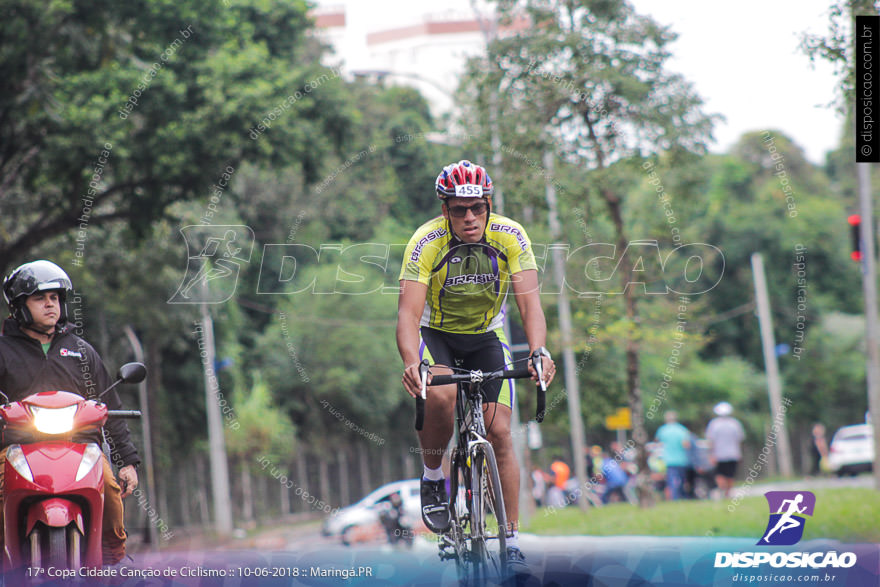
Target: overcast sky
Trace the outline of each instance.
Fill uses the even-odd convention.
[[[824,106],[833,100],[836,83],[831,66],[822,63],[814,69],[807,57],[798,47],[802,32],[824,34],[827,30],[829,0],[745,0],[725,4],[693,0],[631,0],[639,12],[650,14],[660,23],[670,25],[681,36],[672,46],[673,56],[668,67],[681,73],[692,82],[706,102],[706,111],[722,113],[727,120],[716,127],[717,150],[726,150],[744,131],[777,128],[791,136],[806,150],[808,158],[817,163],[824,160],[824,153],[838,145],[844,120],[832,108]]]
[[[814,69],[806,56],[798,50],[801,32],[824,33],[827,29],[829,0],[745,0],[723,3],[700,0],[630,0],[638,12],[652,15],[658,22],[672,26],[680,37],[672,46],[673,56],[667,68],[685,75],[706,102],[705,112],[724,114],[726,121],[716,125],[714,152],[726,151],[745,131],[777,129],[786,133],[805,149],[808,158],[817,164],[823,161],[825,152],[835,147],[842,131],[842,119],[827,104],[833,99],[836,82],[831,67],[823,63]],[[320,0],[321,5],[347,5],[348,26],[368,32],[417,23],[425,13],[470,14],[470,0]]]

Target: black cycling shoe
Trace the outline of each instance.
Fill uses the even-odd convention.
[[[515,547],[507,547],[507,571],[509,575],[530,575],[531,573],[530,569],[525,561],[525,557],[519,548]]]
[[[422,478],[420,487],[422,511],[422,518],[425,524],[432,532],[439,534],[448,531],[451,525],[451,515],[449,509],[449,501],[445,485],[445,480],[435,481],[426,480]]]

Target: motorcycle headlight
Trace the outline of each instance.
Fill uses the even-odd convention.
[[[31,406],[29,407],[34,418],[34,425],[37,430],[45,434],[59,434],[69,432],[73,429],[74,418],[78,407],[76,404],[62,408],[46,408]]]
[[[86,447],[82,457],[82,459],[76,474],[75,481],[79,481],[89,473],[102,456],[102,452],[99,446],[95,443],[89,443]]]
[[[33,476],[20,445],[14,444],[8,447],[6,455],[6,459],[19,474],[30,482],[34,481]]]

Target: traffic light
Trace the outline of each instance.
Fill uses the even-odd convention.
[[[861,240],[861,218],[859,214],[853,214],[848,217],[848,222],[851,226],[852,246],[851,258],[856,261],[862,261]]]

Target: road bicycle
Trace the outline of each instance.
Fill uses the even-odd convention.
[[[487,438],[483,409],[483,386],[491,381],[531,377],[528,367],[488,372],[463,370],[452,367],[454,374],[432,376],[431,386],[457,384],[456,421],[457,441],[451,455],[450,474],[450,510],[452,521],[450,529],[439,538],[440,560],[454,559],[461,584],[482,585],[489,581],[501,581],[507,577],[507,534],[508,528],[500,479],[494,451]],[[545,408],[545,391],[540,355],[537,351],[529,358],[538,374],[536,422],[543,422]],[[420,369],[422,381],[421,395],[416,397],[416,430],[422,430],[429,363],[423,359]]]

